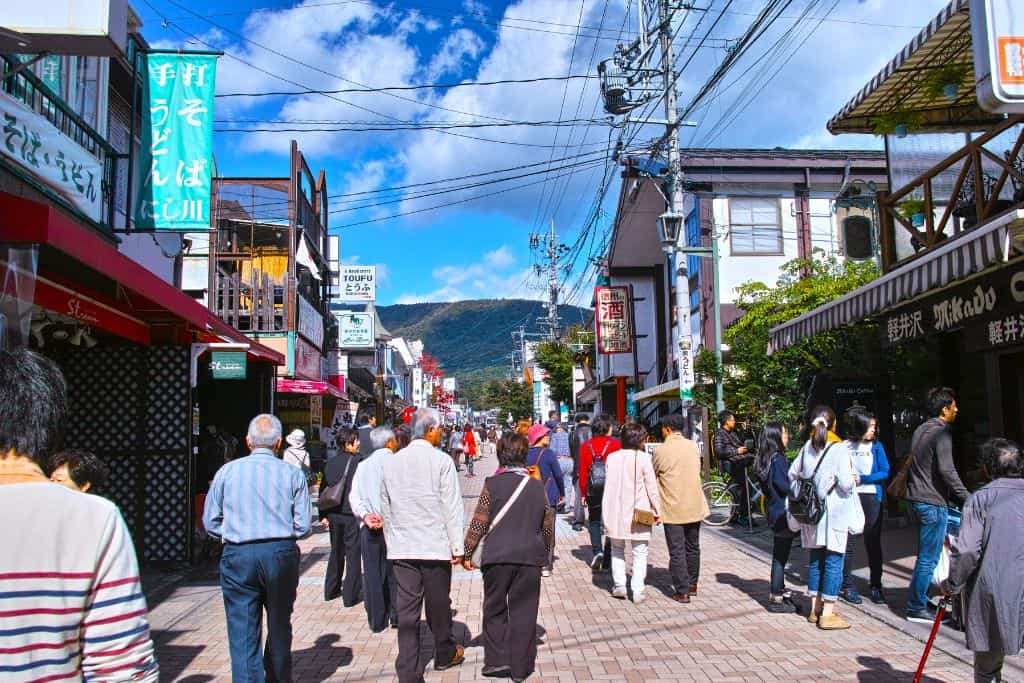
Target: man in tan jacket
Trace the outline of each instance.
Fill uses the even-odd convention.
[[[654,450],[653,465],[658,481],[661,506],[661,515],[670,557],[669,568],[674,587],[673,599],[682,604],[689,604],[692,595],[696,595],[700,566],[700,526],[709,509],[702,490],[701,461],[697,444],[683,435],[688,423],[683,415],[673,414],[664,418],[661,423],[664,442]]]

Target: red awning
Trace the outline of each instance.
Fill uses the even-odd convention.
[[[55,208],[26,198],[0,192],[0,241],[10,244],[38,244],[46,250],[54,250],[64,257],[49,264],[48,251],[41,252],[36,295],[38,305],[81,320],[139,343],[151,343],[154,328],[172,325],[189,333],[178,343],[188,343],[193,333],[203,342],[225,341],[249,344],[248,356],[282,366],[287,362],[282,354],[259,344],[233,328],[202,305],[117,250],[112,241]],[[78,281],[84,277],[81,266],[89,268],[91,280],[112,283],[121,296],[113,299]]]
[[[314,381],[296,380],[284,378],[277,378],[276,383],[276,391],[280,393],[306,394],[313,395],[329,395],[338,399],[347,400],[347,396],[336,387],[325,382]]]

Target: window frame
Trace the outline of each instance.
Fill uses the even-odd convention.
[[[730,255],[747,257],[754,256],[785,256],[785,250],[781,205],[782,197],[777,195],[736,195],[727,197],[727,203],[730,251]],[[734,223],[732,211],[734,200],[760,200],[773,201],[775,205],[776,223],[778,230],[778,249],[774,251],[753,251],[737,250],[734,241],[734,230],[737,225],[753,229],[758,224],[748,223]]]

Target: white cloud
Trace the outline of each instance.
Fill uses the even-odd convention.
[[[492,268],[502,270],[512,266],[517,260],[508,245],[503,245],[495,250],[485,254],[483,259],[485,264]]]
[[[426,70],[428,81],[435,81],[445,74],[459,74],[470,60],[476,60],[485,46],[483,40],[474,32],[465,28],[460,28],[447,35]]]
[[[532,269],[515,269],[516,260],[512,251],[506,244],[485,254],[478,260],[460,264],[448,264],[436,267],[431,274],[433,288],[423,293],[410,292],[397,297],[396,303],[434,302],[486,298],[519,298],[538,299],[542,293],[530,285],[534,281]]]

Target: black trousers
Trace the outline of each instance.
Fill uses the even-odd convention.
[[[749,516],[749,492],[747,488],[747,470],[739,463],[729,463],[727,467],[732,482],[732,486],[735,493],[739,517],[746,518]]]
[[[420,629],[421,613],[425,605],[426,620],[434,639],[434,662],[443,664],[452,660],[456,652],[456,645],[453,633],[450,595],[452,566],[448,560],[393,560],[393,568],[397,585],[398,632],[398,655],[396,659],[396,672],[400,683],[421,683],[426,662],[420,658]]]
[[[359,522],[354,515],[338,514],[328,516],[331,546],[325,578],[324,591],[324,600],[333,600],[341,595],[344,606],[350,607],[362,601],[362,585],[361,552],[359,536]]]
[[[398,624],[396,599],[397,589],[391,562],[387,560],[386,544],[382,530],[374,530],[364,526],[360,530],[360,541],[363,565],[363,588],[364,604],[370,629],[374,632],[384,631],[389,623]]]
[[[510,667],[512,678],[525,679],[533,673],[537,654],[536,623],[539,604],[541,584],[540,567],[514,564],[490,564],[482,568],[484,591],[482,622],[482,635],[484,647],[484,666]]]
[[[665,535],[670,558],[669,569],[675,589],[678,593],[689,594],[690,586],[698,583],[700,570],[700,533],[701,521],[684,524],[664,524]]]
[[[871,588],[881,588],[883,563],[881,541],[883,518],[883,510],[882,503],[874,493],[858,493],[865,517],[865,525],[863,533],[863,539],[868,558]],[[851,534],[848,538],[844,567],[842,589],[848,589],[853,585],[851,571],[851,558],[853,551],[856,537]]]

